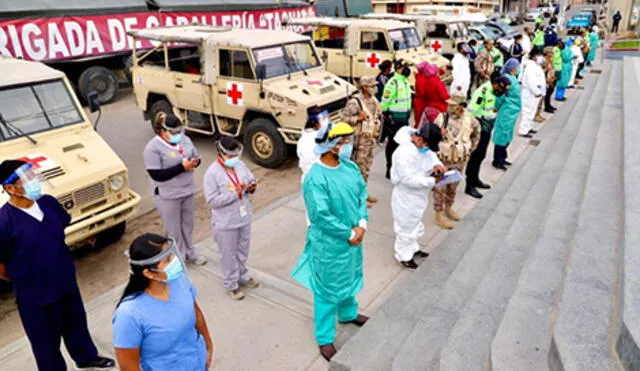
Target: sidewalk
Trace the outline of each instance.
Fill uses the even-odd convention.
[[[252,247],[249,263],[250,273],[262,283],[256,290],[246,290],[247,298],[239,303],[230,299],[222,287],[218,252],[212,237],[198,244],[198,250],[210,259],[208,265],[190,269],[189,275],[198,291],[198,301],[206,316],[216,347],[213,369],[225,370],[327,370],[327,364],[319,355],[314,339],[312,295],[289,276],[304,246],[306,224],[302,201],[298,193],[276,202],[254,216]],[[390,208],[391,184],[384,176],[384,154],[381,150],[376,157],[369,181],[369,192],[378,198],[378,203],[370,209],[368,230],[364,243],[365,267],[365,288],[358,297],[361,311],[366,314],[372,314],[395,287],[412,273],[396,262],[393,256],[393,221]],[[114,353],[111,343],[111,318],[123,287],[119,287],[86,304],[90,329],[101,354],[113,357]],[[28,341],[24,337],[0,349],[0,363],[5,370],[33,370],[35,366]],[[426,234],[420,242],[426,252],[434,250],[447,235],[457,230],[445,231],[433,225],[433,208],[425,213]],[[478,201],[465,195],[463,183],[459,188],[454,210],[464,216]],[[494,184],[503,173],[490,167],[493,147],[491,144],[481,174],[482,180]],[[509,159],[514,162],[529,142],[516,135],[509,149]],[[339,348],[356,331],[357,327],[339,325],[336,344]],[[70,370],[73,364],[68,360]]]

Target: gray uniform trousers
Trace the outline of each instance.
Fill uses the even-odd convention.
[[[194,227],[195,212],[194,201],[194,195],[176,199],[164,199],[157,195],[154,198],[156,207],[164,222],[164,231],[167,236],[174,239],[180,254],[183,259],[193,259],[197,256],[192,242],[192,238]]]
[[[237,229],[220,230],[216,230],[214,238],[220,250],[223,275],[223,284],[226,290],[232,291],[238,289],[239,285],[246,283],[249,279],[248,270],[245,265],[249,255],[251,236],[251,223]]]

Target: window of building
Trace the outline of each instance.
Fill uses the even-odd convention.
[[[253,80],[255,79],[248,55],[245,51],[219,49],[218,53],[219,55],[220,76]]]

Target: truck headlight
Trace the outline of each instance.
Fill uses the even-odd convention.
[[[124,187],[125,183],[125,179],[123,175],[115,175],[110,177],[108,181],[110,189],[115,192],[119,191]]]

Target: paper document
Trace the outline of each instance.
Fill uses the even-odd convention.
[[[457,170],[451,170],[446,172],[440,181],[436,183],[435,187],[441,187],[448,184],[453,183],[458,183],[462,181],[464,179],[461,173]]]

